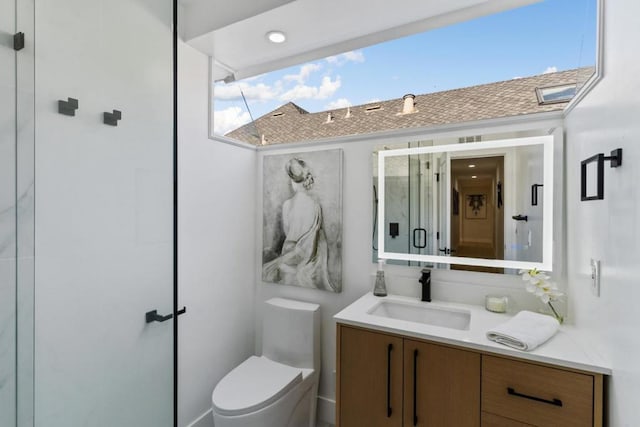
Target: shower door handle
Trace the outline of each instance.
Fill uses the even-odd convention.
[[[427,244],[427,230],[423,228],[415,228],[413,231],[413,241],[412,243],[414,248],[418,249],[422,249],[426,248]],[[418,239],[416,239],[417,232],[418,233],[422,234],[422,238],[418,237]],[[416,243],[417,241],[422,243],[423,244],[418,244]]]
[[[159,322],[163,322],[169,320],[173,318],[173,314],[163,315],[158,314],[157,310],[153,310],[148,312],[145,314],[146,323],[150,323],[155,321]],[[180,315],[185,313],[186,311],[186,307],[183,307],[181,310],[177,311],[177,315]]]

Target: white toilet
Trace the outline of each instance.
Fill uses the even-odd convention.
[[[228,373],[216,386],[212,395],[213,418],[215,427],[315,427],[316,413],[316,403],[321,360],[320,343],[320,314],[319,305],[280,298],[274,298],[265,302],[264,307],[262,345],[262,356],[252,356]]]

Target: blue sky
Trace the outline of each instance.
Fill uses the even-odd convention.
[[[357,50],[228,84],[219,83],[214,86],[214,133],[223,134],[248,122],[250,118],[240,94],[241,87],[255,119],[290,101],[311,112],[362,104],[373,101],[400,98],[406,93],[421,94],[575,68],[595,64],[596,52],[596,19],[595,0],[547,0],[533,5]]]

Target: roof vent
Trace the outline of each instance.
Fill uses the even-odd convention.
[[[327,119],[325,123],[329,123],[333,122],[334,117],[332,112],[328,112],[327,117]]]
[[[350,107],[348,107],[347,110],[345,117],[346,118],[350,118],[352,115]]]
[[[415,108],[415,95],[411,94],[407,94],[403,96],[403,105],[402,114],[409,114],[417,112]]]
[[[381,109],[381,105],[377,104],[378,105],[373,105],[365,108],[366,113],[367,112],[380,110]]]
[[[276,117],[283,116],[285,113],[281,111],[277,112],[276,112],[272,114],[272,117]]]

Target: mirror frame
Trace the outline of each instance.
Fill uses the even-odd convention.
[[[485,149],[495,149],[534,145],[543,145],[543,184],[546,189],[554,188],[553,184],[554,164],[554,135],[546,135],[544,136],[528,137],[462,144],[456,144],[388,150],[382,150],[378,152],[378,191],[379,195],[378,214],[378,259],[391,260],[401,260],[421,262],[518,269],[529,269],[536,268],[540,270],[552,271],[553,241],[553,224],[554,220],[553,207],[554,191],[543,191],[543,228],[542,261],[538,262],[473,258],[451,256],[429,255],[387,252],[384,245],[385,235],[385,161],[387,157],[393,157],[433,153],[475,151]]]

